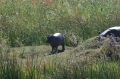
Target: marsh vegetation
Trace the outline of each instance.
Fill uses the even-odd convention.
[[[120,21],[120,0],[89,0],[91,1],[85,0],[41,0],[1,0],[0,3],[0,68],[0,79],[119,79],[120,77],[120,58],[119,60],[120,54],[120,43],[115,41],[115,39],[111,37],[105,38],[98,40],[98,31],[102,31],[110,27],[114,26],[118,26]],[[65,45],[66,51],[53,55],[49,55],[51,48],[46,42],[46,36],[51,33],[55,33],[56,32],[61,32],[65,37]],[[108,56],[111,52],[112,56]]]

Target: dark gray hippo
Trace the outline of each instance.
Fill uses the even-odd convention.
[[[64,44],[64,36],[60,33],[54,33],[56,34],[52,34],[48,35],[46,42],[50,44],[52,48],[52,53],[53,51],[53,50],[57,50],[58,51],[57,49],[59,45],[62,45],[62,51],[66,50],[65,49]]]
[[[107,37],[108,34],[110,37],[111,34],[115,36],[113,37],[120,37],[120,26],[116,26],[114,27],[108,28],[108,29],[101,33],[99,31],[99,36]]]

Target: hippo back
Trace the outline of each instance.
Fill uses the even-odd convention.
[[[111,35],[112,34],[116,37],[120,37],[120,27],[113,27],[109,28],[100,34],[100,36],[108,37],[107,36],[107,35]]]
[[[64,40],[64,38],[62,34],[60,33],[57,33],[53,34],[53,35],[55,39],[55,42],[59,45],[63,44]]]

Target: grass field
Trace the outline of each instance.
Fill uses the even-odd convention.
[[[52,1],[50,3],[49,0],[38,1],[38,3],[32,3],[36,1],[32,0],[17,0],[2,0],[0,10],[0,26],[1,24],[2,37],[3,37],[9,40],[8,41],[9,45],[13,47],[20,46],[39,45],[43,45],[47,43],[45,43],[46,37],[47,35],[53,33],[57,32],[61,32],[65,37],[65,41],[67,46],[77,46],[80,41],[81,43],[81,41],[97,35],[98,35],[98,31],[102,31],[109,27],[116,26],[120,25],[119,24],[120,18],[119,19],[120,14],[120,10],[119,6],[120,4],[119,0],[103,0],[99,1],[95,0],[91,1],[83,0],[78,1],[78,0],[71,1],[65,0],[58,1],[54,0],[50,0]]]
[[[53,0],[0,0],[0,68],[0,79],[119,79],[120,75],[119,70],[120,72],[120,48],[119,41],[117,44],[110,46],[111,42],[110,38],[105,39],[105,38],[99,41],[97,35],[98,37],[98,31],[103,31],[109,27],[116,26],[120,26],[120,0],[91,0],[92,1],[84,0],[59,0],[61,1]],[[45,40],[47,35],[56,32],[61,32],[65,37],[65,51],[50,55],[51,48],[50,45],[46,44]],[[111,56],[108,56],[109,52],[113,52]],[[61,50],[61,47],[58,48]]]
[[[114,48],[112,47],[108,48],[109,46],[110,45],[106,46],[106,41],[110,41],[109,40],[101,41],[98,40],[98,37],[94,37],[87,40],[76,47],[71,47],[65,46],[66,50],[64,52],[60,52],[55,54],[49,55],[52,47],[44,45],[38,46],[30,46],[18,47],[10,48],[4,44],[4,49],[2,46],[2,51],[0,56],[1,60],[0,61],[1,65],[0,74],[1,79],[25,79],[68,79],[87,79],[85,78],[99,79],[103,78],[104,79],[119,79],[120,77],[119,71],[120,69],[120,63],[119,58],[116,59],[117,56],[120,56],[119,52],[120,50],[118,47],[113,53],[111,57],[109,57],[105,54],[112,49]],[[61,46],[57,49],[61,50]]]

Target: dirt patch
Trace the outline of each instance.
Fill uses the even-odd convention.
[[[85,41],[77,47],[75,51],[78,52],[79,55],[82,56],[80,55],[84,56],[82,55],[86,56],[90,56],[98,58],[105,56],[110,57],[117,57],[119,60],[120,54],[120,38],[118,37],[111,37],[113,36],[105,37],[101,37],[97,36],[92,38],[91,38]],[[82,53],[79,52],[82,51]]]

